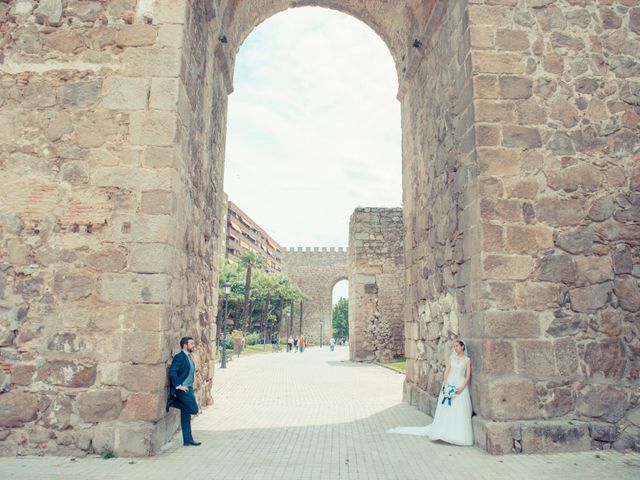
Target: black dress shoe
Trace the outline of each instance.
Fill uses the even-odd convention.
[[[166,412],[168,412],[170,408],[174,406],[176,402],[176,401],[173,395],[167,400],[166,407]]]
[[[201,442],[193,441],[189,442],[185,442],[184,445],[185,446],[197,446],[201,445]]]

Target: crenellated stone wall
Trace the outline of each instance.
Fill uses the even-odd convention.
[[[320,0],[312,4],[344,11],[366,23],[384,39],[396,64],[402,106],[405,354],[408,358],[406,399],[431,412],[453,338],[468,338],[474,372],[472,388],[477,444],[493,453],[636,447],[640,438],[639,355],[640,175],[639,148],[640,92],[640,6],[636,0],[406,0]],[[10,379],[0,373],[0,453],[6,455],[38,453],[79,454],[110,446],[120,455],[154,454],[177,428],[176,413],[164,413],[167,363],[184,333],[196,337],[200,404],[210,403],[219,234],[227,105],[237,50],[256,24],[287,8],[309,3],[290,0],[106,0],[102,1],[36,0],[0,4],[0,356],[14,365]]]
[[[349,244],[349,336],[350,358],[357,361],[368,360],[389,361],[404,354],[404,338],[403,309],[405,300],[404,289],[404,257],[402,208],[356,208],[350,219]]]
[[[294,305],[292,335],[304,334],[305,338],[309,345],[319,345],[321,336],[323,343],[327,345],[332,335],[332,295],[334,286],[338,281],[348,278],[348,270],[347,251],[342,248],[312,247],[300,248],[287,248],[283,255],[283,273],[289,277],[309,298],[303,301],[302,330],[300,332],[300,304]],[[287,324],[283,323],[280,330],[282,338],[287,334]]]

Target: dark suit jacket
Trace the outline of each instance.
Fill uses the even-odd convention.
[[[182,385],[182,381],[183,383],[189,375],[190,367],[189,361],[187,355],[182,351],[174,356],[169,370],[170,384],[170,393],[173,394],[178,386]]]

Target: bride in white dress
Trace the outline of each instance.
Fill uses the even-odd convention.
[[[474,444],[474,439],[471,419],[472,409],[468,386],[471,374],[471,362],[466,353],[466,346],[460,339],[454,342],[453,352],[449,358],[444,374],[443,386],[448,384],[456,387],[455,394],[450,401],[446,398],[441,389],[433,421],[430,425],[423,427],[399,427],[389,430],[388,433],[408,434],[426,436],[433,440],[440,440],[448,443],[465,446],[470,446]]]

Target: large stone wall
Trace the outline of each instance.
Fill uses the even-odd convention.
[[[319,345],[322,330],[323,344],[327,345],[332,335],[332,293],[335,285],[338,281],[349,278],[348,269],[347,252],[342,248],[308,248],[289,248],[284,251],[283,260],[283,273],[289,277],[309,298],[304,300],[303,311],[302,332],[300,332],[300,323],[299,304],[294,305],[292,335],[298,335],[303,333],[309,345]],[[281,325],[281,334],[286,335],[287,330],[286,325]]]
[[[404,291],[404,257],[402,208],[357,208],[350,218],[349,247],[349,336],[350,358],[357,361],[370,360],[388,361],[404,354],[404,340],[403,307],[405,302]]]
[[[406,306],[407,399],[429,411],[453,337],[468,337],[474,369],[472,386],[477,443],[493,453],[633,445],[640,435],[638,416],[639,210],[639,7],[635,0],[459,0],[446,1],[320,0],[312,4],[342,10],[365,22],[384,39],[396,63],[402,107]],[[163,413],[167,363],[183,333],[193,334],[202,347],[198,353],[200,402],[207,404],[212,377],[211,348],[217,277],[215,246],[218,242],[227,106],[235,56],[243,40],[257,24],[284,9],[309,2],[234,0],[195,0],[35,0],[0,4],[0,354],[15,366],[10,379],[0,378],[0,384],[12,390],[0,394],[0,453],[83,453],[109,444],[121,455],[152,454],[176,430],[176,415]]]
[[[202,55],[219,43],[203,12],[204,1],[186,8],[185,1],[137,2],[126,0],[104,2],[44,1],[0,4],[3,44],[0,64],[0,159],[2,201],[0,205],[0,355],[12,363],[11,391],[0,395],[2,454],[54,453],[77,454],[110,446],[122,455],[143,455],[157,451],[177,428],[177,414],[165,414],[167,362],[183,334],[193,335],[201,346],[197,355],[200,404],[210,403],[212,321],[215,311],[217,217],[215,211],[221,189],[224,122],[212,114],[212,94],[223,100],[215,107],[224,112],[227,92],[222,78],[212,76],[214,56]]]
[[[490,450],[531,452],[556,448],[573,449],[640,446],[639,398],[640,340],[638,336],[640,236],[640,129],[640,8],[637,1],[529,1],[475,2],[469,9],[479,186],[480,251],[482,288],[474,291],[475,318],[461,330],[471,343],[476,374],[473,390],[475,412],[486,419],[505,423],[486,423],[487,435],[477,439]]]

